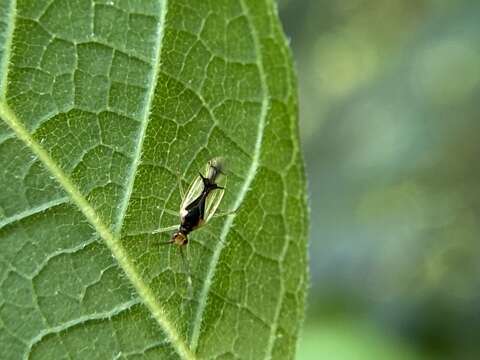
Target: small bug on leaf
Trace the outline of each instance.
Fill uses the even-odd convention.
[[[178,213],[165,208],[165,212],[179,216],[181,224],[158,229],[151,233],[157,234],[174,230],[170,240],[162,244],[174,244],[179,247],[183,263],[187,272],[189,288],[191,288],[191,279],[188,261],[183,251],[183,247],[188,244],[188,235],[193,231],[203,226],[213,217],[219,217],[231,214],[236,210],[220,214],[216,212],[225,192],[226,179],[227,179],[224,169],[224,162],[222,158],[218,157],[209,161],[206,166],[205,176],[201,172],[191,184],[185,194],[179,177],[179,187],[182,199],[181,205]]]

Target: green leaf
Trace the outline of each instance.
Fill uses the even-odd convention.
[[[174,1],[0,0],[0,174],[0,359],[122,358],[225,359],[293,358],[303,314],[306,285],[306,233],[307,221],[303,164],[298,141],[296,84],[289,51],[272,0]],[[190,180],[214,156],[224,156],[228,162],[229,183],[220,211],[239,209],[235,214],[216,219],[191,234],[188,249],[193,278],[193,296],[188,292],[187,277],[177,247],[160,245],[170,234],[151,234],[157,228],[178,224],[178,219],[163,210],[178,209],[180,198],[175,172]]]

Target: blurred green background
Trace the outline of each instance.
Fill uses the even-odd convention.
[[[369,360],[386,359],[480,359],[480,79],[480,0],[284,0],[279,3],[280,15],[294,52],[299,78],[301,131],[308,171],[311,208],[311,286],[306,320],[297,359]]]

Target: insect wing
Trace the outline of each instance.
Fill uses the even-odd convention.
[[[204,187],[203,182],[200,176],[197,176],[194,181],[190,185],[180,206],[180,214],[184,213],[183,212],[189,204],[195,200],[202,193],[203,187]]]
[[[211,192],[206,199],[205,212],[204,218],[205,222],[208,222],[212,217],[215,213],[222,199],[225,192],[225,190],[223,189],[216,189]],[[222,188],[226,186],[226,176],[225,179],[221,184]]]
[[[206,172],[206,177],[210,179],[210,180],[214,182],[219,183],[219,180],[224,177],[224,169],[225,167],[223,158],[219,157],[217,157],[212,159],[207,163]]]

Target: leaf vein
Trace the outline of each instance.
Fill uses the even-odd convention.
[[[56,334],[67,330],[76,326],[81,325],[93,320],[99,320],[110,319],[115,316],[119,314],[132,308],[132,307],[141,303],[140,299],[133,299],[129,301],[124,303],[117,306],[113,309],[109,311],[85,315],[75,319],[68,321],[63,324],[45,329],[43,330],[30,341],[28,345],[29,350],[24,353],[29,355],[34,346],[42,341],[42,339],[49,335]]]
[[[7,226],[25,219],[29,217],[46,211],[52,208],[66,203],[69,201],[69,197],[63,197],[57,199],[51,200],[35,207],[29,209],[15,214],[0,221],[0,230]]]
[[[10,63],[11,47],[13,37],[13,33],[15,25],[16,5],[16,0],[11,0],[10,4],[9,15],[10,21],[7,21],[6,40],[3,49],[4,52],[2,62],[0,65],[0,99],[5,98],[7,83],[8,68]]]
[[[126,185],[126,191],[120,205],[120,210],[118,215],[117,224],[115,224],[115,232],[120,236],[128,206],[133,190],[136,175],[138,167],[141,161],[142,153],[143,143],[150,118],[150,114],[158,79],[162,49],[162,42],[164,35],[165,22],[167,9],[168,0],[164,0],[162,4],[161,12],[159,21],[159,25],[157,29],[157,40],[154,51],[155,55],[153,61],[154,67],[150,82],[147,87],[149,90],[147,95],[146,104],[141,115],[142,119],[136,141],[137,144],[135,150],[132,164],[127,177]]]
[[[266,76],[261,59],[261,49],[257,33],[255,30],[243,0],[240,0],[241,7],[246,15],[253,38],[257,61],[256,62],[259,71],[261,82],[261,86],[263,97],[258,125],[256,142],[254,148],[251,165],[247,172],[246,178],[234,202],[233,208],[236,209],[240,207],[250,189],[251,185],[259,167],[263,136],[270,102],[270,96],[267,85]],[[235,213],[228,216],[221,231],[220,238],[215,247],[200,294],[198,305],[194,320],[194,325],[190,345],[191,350],[196,352],[197,347],[200,334],[201,324],[203,320],[203,314],[205,310],[208,296],[212,285],[215,272],[221,253],[225,246],[225,241],[237,214]]]

